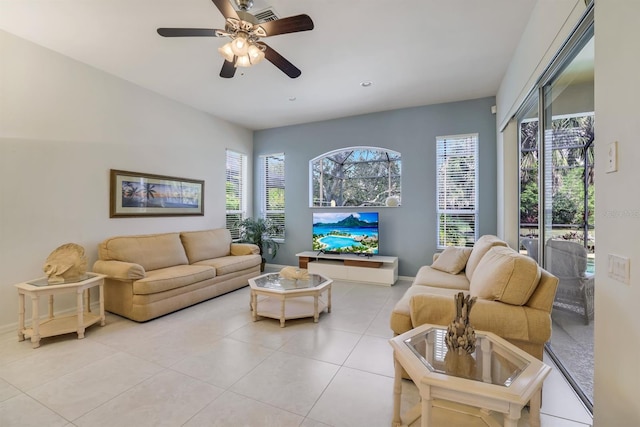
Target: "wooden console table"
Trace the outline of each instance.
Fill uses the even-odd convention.
[[[398,280],[398,258],[396,257],[374,255],[369,257],[352,254],[331,254],[319,253],[316,251],[307,251],[296,254],[299,259],[299,267],[307,269],[309,273],[324,275],[333,279],[371,283],[391,286]]]
[[[77,331],[78,339],[82,339],[86,328],[98,322],[104,327],[105,322],[104,303],[104,275],[95,273],[87,273],[87,278],[81,281],[58,284],[48,284],[46,277],[22,283],[16,285],[19,294],[18,323],[18,341],[24,341],[26,336],[30,336],[33,348],[39,348],[41,338],[59,335]],[[76,313],[72,315],[54,317],[54,295],[76,293]],[[99,314],[92,313],[90,307],[90,289],[94,287],[99,287]],[[48,320],[40,320],[39,311],[40,296],[49,296]],[[30,327],[25,327],[25,298],[27,294],[31,299],[31,314],[32,319]],[[86,294],[86,308],[83,300]]]

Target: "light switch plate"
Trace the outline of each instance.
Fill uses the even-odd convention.
[[[607,166],[606,171],[607,173],[616,172],[618,168],[617,161],[618,157],[617,152],[618,145],[617,141],[612,142],[614,143],[609,144],[608,151]]]
[[[630,284],[630,269],[629,258],[613,254],[608,254],[608,270],[607,272],[608,276],[618,281],[628,284]]]

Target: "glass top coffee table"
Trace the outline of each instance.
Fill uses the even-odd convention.
[[[422,415],[421,427],[431,426],[432,406],[452,408],[451,402],[478,408],[467,411],[456,407],[455,411],[464,412],[482,419],[488,426],[500,425],[488,414],[492,411],[504,413],[504,427],[516,427],[524,405],[530,404],[530,426],[540,426],[541,387],[551,368],[507,341],[489,332],[476,331],[477,347],[473,353],[461,355],[448,351],[445,342],[446,328],[434,325],[423,325],[390,340],[395,360],[394,413],[393,426],[409,425],[413,420],[403,425],[400,415],[402,369],[403,367],[419,389],[422,400],[421,407],[415,409],[411,415],[414,419]]]
[[[253,321],[257,320],[258,316],[280,319],[280,326],[284,328],[286,319],[293,319],[309,317],[314,317],[314,322],[318,322],[320,312],[324,311],[331,312],[331,290],[332,280],[324,276],[316,274],[308,274],[304,271],[297,271],[300,278],[291,278],[285,277],[279,273],[269,273],[250,279],[249,283],[251,290],[251,305]],[[326,299],[321,298],[326,291]]]

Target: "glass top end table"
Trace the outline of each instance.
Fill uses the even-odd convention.
[[[434,372],[507,387],[512,384],[521,372],[529,365],[528,361],[499,343],[491,341],[484,333],[476,333],[477,346],[474,352],[469,354],[460,354],[448,350],[446,343],[446,329],[442,328],[432,327],[421,333],[405,339],[404,342],[430,371]]]
[[[421,417],[421,427],[431,426],[432,411],[434,406],[480,419],[488,426],[498,426],[497,420],[491,416],[491,412],[503,413],[503,427],[517,427],[522,409],[529,403],[529,426],[540,427],[541,385],[552,369],[533,356],[493,333],[476,330],[476,348],[474,352],[461,355],[453,351],[449,352],[446,345],[446,326],[424,324],[393,338],[389,342],[393,349],[395,365],[394,394],[394,413],[392,423],[394,427],[411,425],[417,417]],[[415,408],[407,412],[412,421],[403,422],[401,415],[402,380],[406,372],[419,390],[421,401]]]

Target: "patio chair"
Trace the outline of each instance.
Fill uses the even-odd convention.
[[[595,276],[586,272],[587,266],[587,251],[584,246],[572,241],[551,239],[546,242],[546,252],[545,257],[548,271],[558,278],[559,282],[553,308],[581,315],[587,325],[594,317],[594,286]]]
[[[538,262],[538,238],[526,237],[525,237],[521,239],[521,243],[527,251],[527,255],[532,258],[537,262]]]

